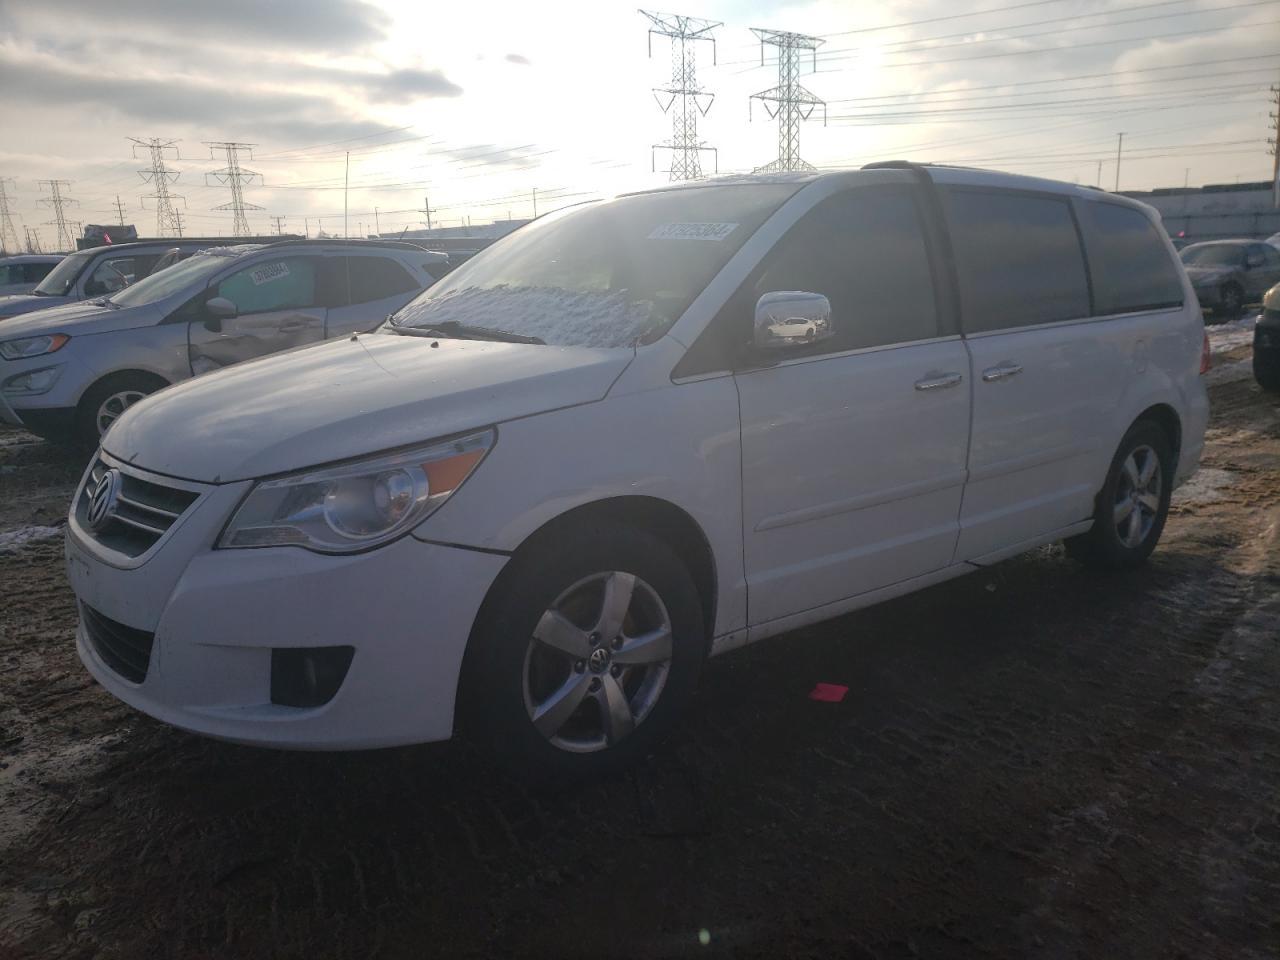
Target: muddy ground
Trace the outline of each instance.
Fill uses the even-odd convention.
[[[445,745],[353,755],[291,755],[218,744],[175,731],[121,706],[88,678],[73,653],[73,603],[62,572],[58,529],[80,468],[68,455],[15,430],[0,436],[0,957],[299,957],[570,956],[1262,958],[1280,956],[1280,398],[1262,394],[1247,375],[1247,336],[1219,331],[1206,468],[1179,496],[1162,545],[1147,568],[1127,576],[1092,577],[1052,547],[948,584],[730,655],[709,665],[692,717],[666,746],[627,776],[560,795],[536,795],[496,777],[464,748]],[[816,703],[807,697],[816,681],[849,685],[844,703]]]

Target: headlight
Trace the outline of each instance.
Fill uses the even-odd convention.
[[[63,334],[51,334],[39,336],[12,340],[0,342],[0,355],[9,360],[23,359],[53,353],[60,349],[69,341],[70,337]]]
[[[442,504],[462,484],[491,448],[496,434],[492,430],[411,450],[265,481],[258,482],[239,507],[218,542],[219,548],[237,548],[294,545],[325,553],[357,552],[388,542],[413,528]]]

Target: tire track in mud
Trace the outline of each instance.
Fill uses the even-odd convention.
[[[0,799],[26,807],[12,836],[0,832],[0,861],[14,865],[0,890],[0,949],[31,956],[192,956],[649,955],[1034,956],[1270,956],[1276,951],[1274,904],[1280,901],[1280,763],[1276,641],[1256,632],[1275,622],[1275,526],[1280,519],[1280,413],[1247,382],[1217,386],[1207,463],[1232,474],[1224,497],[1179,508],[1151,565],[1119,579],[1088,576],[1054,548],[717,660],[707,671],[691,721],[655,756],[624,777],[551,796],[500,780],[463,747],[432,747],[353,755],[282,755],[198,740],[136,715],[84,680],[70,641],[75,620],[56,542],[0,558],[0,582],[24,585],[19,599],[0,608],[0,659],[12,678],[0,687]],[[77,472],[24,445],[20,469],[0,477],[74,484]],[[849,684],[844,704],[815,704],[805,696],[816,680]],[[33,486],[20,488],[37,505],[52,497]]]

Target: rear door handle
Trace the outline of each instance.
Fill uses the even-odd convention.
[[[932,375],[920,380],[916,381],[914,385],[916,390],[924,391],[951,387],[960,384],[963,378],[960,373],[949,373]]]
[[[1023,366],[1009,361],[1005,361],[995,366],[985,369],[982,374],[982,378],[984,382],[993,382],[1013,376],[1022,372]]]

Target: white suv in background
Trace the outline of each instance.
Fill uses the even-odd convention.
[[[445,739],[461,726],[525,773],[556,776],[598,772],[644,753],[688,704],[705,657],[948,579],[1058,539],[1085,563],[1117,568],[1143,562],[1161,535],[1172,489],[1196,470],[1209,408],[1201,374],[1207,343],[1197,301],[1152,210],[1131,200],[1083,187],[972,170],[895,164],[836,174],[740,178],[678,186],[581,206],[539,219],[479,254],[370,334],[262,360],[174,387],[129,409],[106,436],[72,506],[65,553],[81,616],[77,645],[87,669],[121,700],[174,725],[227,740],[303,749],[363,748]]]
[[[0,322],[0,419],[52,439],[72,439],[94,449],[102,433],[132,403],[170,384],[244,360],[373,328],[446,272],[447,256],[395,241],[298,240],[205,249],[107,297],[48,309]]]

